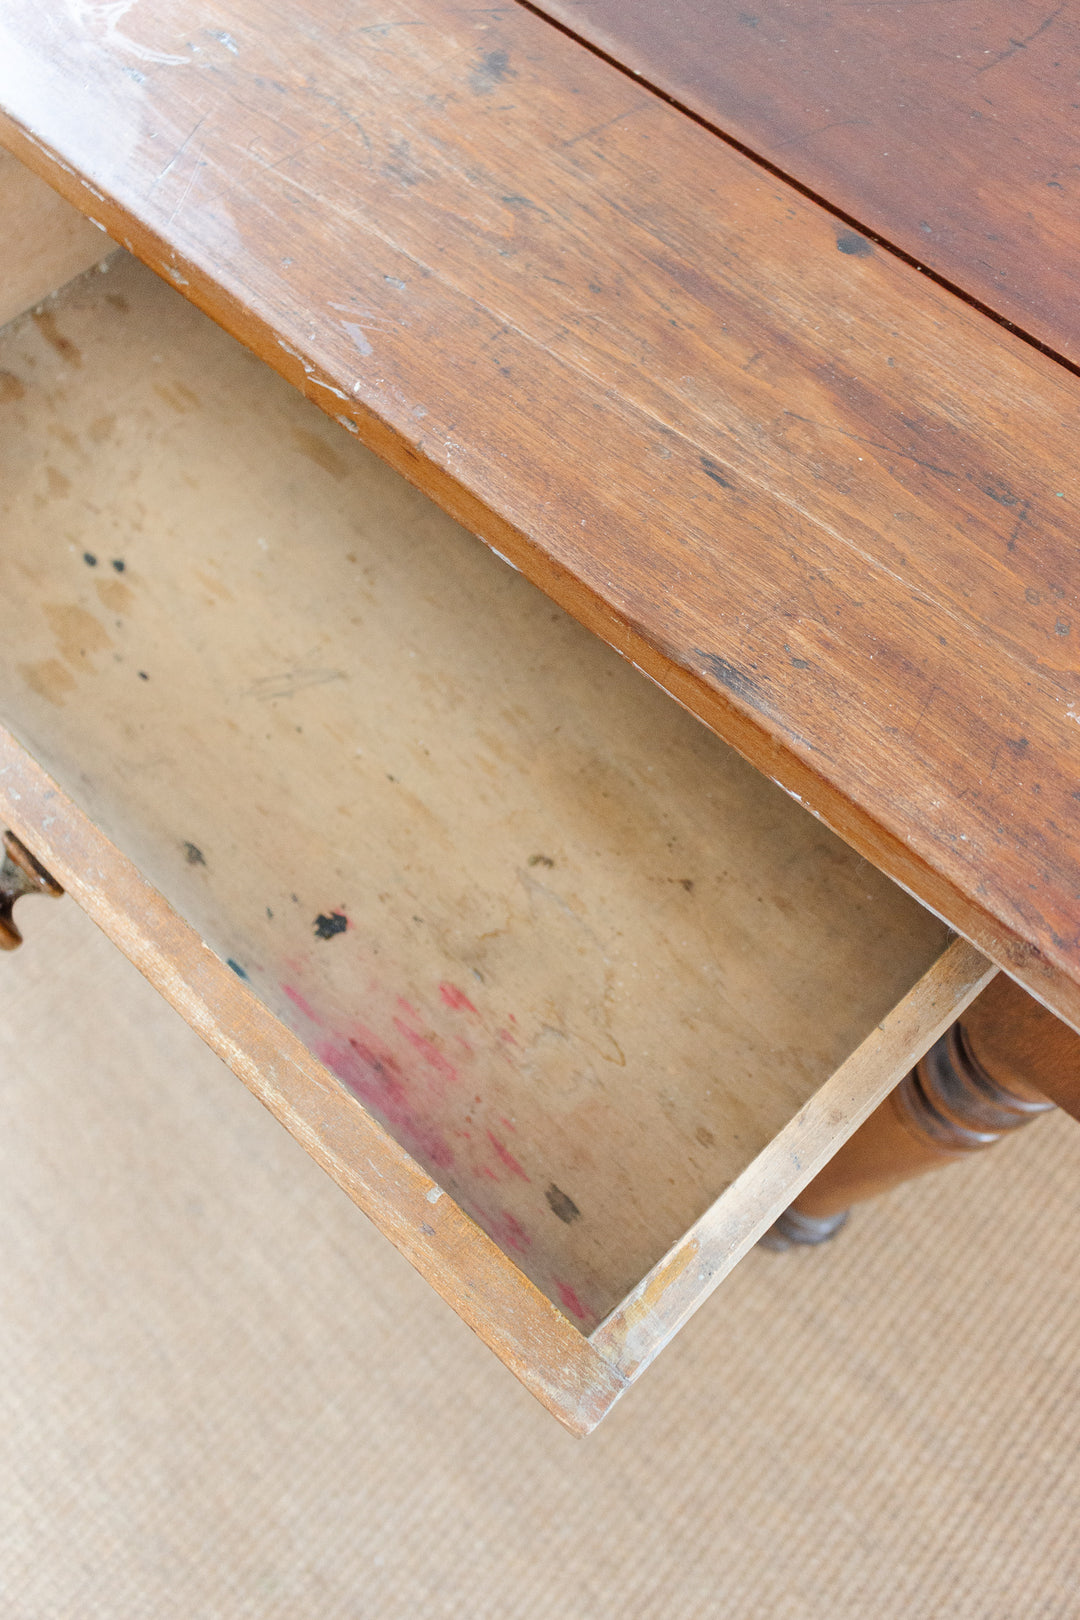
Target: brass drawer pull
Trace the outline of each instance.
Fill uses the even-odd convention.
[[[63,894],[63,889],[11,831],[4,833],[4,858],[0,868],[0,949],[13,950],[22,943],[22,936],[12,917],[14,902],[26,894],[42,894],[57,898]]]

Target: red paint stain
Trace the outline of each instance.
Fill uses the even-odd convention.
[[[587,1320],[588,1313],[573,1288],[568,1284],[556,1280],[556,1287],[561,1303],[576,1317],[580,1320]]]
[[[516,1133],[516,1126],[512,1120],[505,1116],[500,1116],[501,1123],[508,1129]]]
[[[322,1019],[312,1006],[300,992],[288,985],[284,984],[281,987],[284,993],[305,1016],[318,1026],[322,1027]]]
[[[488,1129],[487,1137],[501,1162],[514,1174],[526,1182],[531,1181],[521,1165],[500,1140]]]
[[[439,985],[440,995],[444,1003],[449,1007],[455,1010],[465,1010],[478,1016],[478,1010],[464,992],[447,981]]]
[[[499,1038],[506,1043],[516,1045],[518,1044],[516,1038],[510,1030],[505,1028],[500,1028],[497,1033]]]
[[[411,1029],[400,1019],[394,1018],[394,1027],[421,1055],[434,1071],[449,1083],[455,1083],[459,1080],[457,1070],[430,1039]]]
[[[411,1153],[431,1165],[445,1170],[453,1164],[453,1153],[445,1139],[438,1130],[414,1114],[398,1065],[391,1054],[380,1052],[374,1038],[360,1039],[352,1037],[345,1044],[339,1038],[320,1042],[314,1048],[316,1055],[364,1104],[384,1120]]]
[[[532,1240],[519,1221],[507,1211],[503,1210],[488,1223],[492,1235],[502,1248],[518,1253],[523,1253],[531,1246]]]

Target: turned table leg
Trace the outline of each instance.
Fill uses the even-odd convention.
[[[850,1205],[875,1196],[904,1181],[988,1147],[1058,1105],[1080,1118],[1080,1037],[1004,975],[999,975],[847,1142],[762,1239],[764,1246],[775,1248],[824,1242],[844,1224]]]

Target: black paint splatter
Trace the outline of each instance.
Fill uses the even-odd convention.
[[[200,848],[192,842],[185,840],[184,847],[187,863],[196,866],[206,866],[205,858]]]
[[[316,938],[327,940],[345,931],[348,927],[348,919],[343,913],[335,911],[328,914],[321,914],[316,918],[313,926]]]
[[[238,976],[244,980],[248,980],[249,976],[246,971],[235,959],[229,958],[226,965]]]
[[[112,560],[112,568],[118,573],[124,573],[126,565],[123,559],[116,558]]]
[[[95,554],[88,551],[83,553],[83,559],[85,564],[90,567],[96,567],[98,559]]]
[[[580,1217],[581,1211],[571,1198],[553,1183],[546,1190],[545,1195],[546,1201],[553,1212],[563,1223],[570,1224]]]
[[[542,854],[534,854],[528,858],[527,866],[534,867],[540,865],[549,868],[553,868],[555,864],[554,860],[549,856]]]

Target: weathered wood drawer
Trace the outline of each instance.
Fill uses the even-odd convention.
[[[0,682],[0,813],[84,907],[521,1378],[570,1428],[584,1433],[989,976],[989,964],[677,706],[142,266],[121,253],[0,333],[0,616],[5,654]]]

